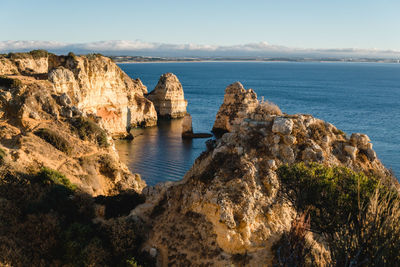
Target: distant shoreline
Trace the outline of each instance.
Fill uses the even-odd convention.
[[[130,59],[126,60],[123,56],[111,56],[115,63],[120,64],[126,64],[149,63],[199,63],[210,62],[214,63],[219,62],[226,63],[233,62],[231,63],[250,62],[256,62],[281,63],[285,62],[302,63],[312,62],[317,63],[388,63],[399,64],[400,60],[392,59],[318,59],[312,60],[314,59],[242,59],[203,59],[199,58],[193,59],[182,59],[176,58],[170,59],[166,58],[162,58],[164,59],[148,57],[150,58],[142,57],[138,57],[138,59]],[[132,58],[131,56],[126,58]]]
[[[155,63],[204,63],[208,62],[213,63],[239,63],[241,62],[246,63],[250,62],[263,63],[314,63],[362,63],[393,64],[399,64],[399,62],[389,61],[316,61],[318,60],[312,61],[293,61],[289,60],[275,61],[271,61],[249,60],[203,60],[193,61],[187,60],[189,61],[182,61],[178,60],[172,61],[173,60],[169,61],[120,61],[115,61],[116,64],[139,64],[150,63],[148,64]]]

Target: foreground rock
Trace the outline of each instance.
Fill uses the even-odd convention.
[[[279,109],[270,103],[257,101],[256,94],[251,90],[245,90],[239,82],[227,87],[223,105],[218,113],[214,129],[229,131],[215,141],[208,142],[208,150],[199,157],[181,182],[161,184],[144,190],[147,199],[146,203],[137,207],[130,215],[140,217],[153,226],[145,246],[146,249],[155,248],[158,253],[158,261],[160,265],[203,266],[207,265],[226,266],[271,266],[275,257],[273,247],[281,238],[284,233],[288,233],[299,211],[288,199],[282,197],[283,187],[276,172],[278,167],[286,163],[290,164],[298,162],[315,162],[328,166],[345,166],[355,170],[373,174],[377,177],[388,177],[391,173],[373,156],[372,147],[366,135],[354,134],[350,139],[342,132],[332,125],[309,115],[282,115]],[[330,260],[329,250],[319,234],[308,233],[307,237],[312,247],[312,252],[316,265],[325,266]],[[349,153],[348,145],[356,148]]]
[[[59,103],[62,107],[62,114],[69,118],[78,112],[96,116],[101,118],[101,122],[107,130],[115,137],[122,137],[126,135],[131,127],[157,125],[157,115],[153,104],[143,96],[148,91],[139,79],[133,80],[127,75],[110,59],[100,55],[78,56],[71,54],[67,56],[58,56],[42,51],[27,53],[11,54],[0,59],[0,74],[7,75],[14,78],[27,79],[31,77],[44,81],[48,81],[51,88],[51,93],[60,96]]]
[[[174,74],[170,73],[166,73],[161,76],[158,83],[153,91],[148,94],[147,97],[150,101],[154,103],[155,108],[159,117],[171,119],[184,117],[186,114],[186,110],[187,102],[184,98],[184,94],[182,86],[178,79]]]

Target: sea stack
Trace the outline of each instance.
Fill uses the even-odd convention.
[[[170,73],[165,73],[160,77],[159,81],[154,90],[147,95],[147,97],[154,105],[158,115],[161,118],[173,119],[177,118],[181,118],[185,116],[187,112],[186,113],[187,102],[184,98],[184,94],[182,86],[179,80],[174,74]]]
[[[190,114],[188,112],[183,119],[182,126],[182,137],[184,138],[191,137],[193,135],[192,118]]]

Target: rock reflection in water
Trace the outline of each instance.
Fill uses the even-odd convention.
[[[149,128],[131,130],[135,138],[131,141],[121,140],[116,141],[116,147],[121,159],[129,168],[132,172],[141,174],[142,178],[146,181],[148,185],[153,185],[159,182],[166,181],[174,181],[182,179],[184,175],[190,168],[194,161],[205,148],[205,143],[206,139],[201,139],[185,140],[181,138],[182,124],[182,118],[169,121],[159,121],[158,126]]]

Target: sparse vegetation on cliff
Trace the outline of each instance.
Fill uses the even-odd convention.
[[[6,76],[2,75],[0,75],[0,86],[3,86],[7,88],[16,88],[21,86],[22,84],[20,80],[15,78],[10,78]]]
[[[41,138],[59,150],[67,154],[71,154],[72,150],[72,147],[66,139],[58,133],[49,129],[45,128],[41,128],[34,132],[34,134]]]
[[[8,263],[15,266],[126,266],[127,261],[137,262],[146,266],[152,266],[152,262],[148,260],[148,256],[139,251],[144,231],[141,224],[127,218],[120,216],[144,201],[134,193],[128,193],[111,197],[98,197],[95,205],[95,198],[79,190],[62,174],[54,170],[46,168],[35,174],[25,174],[10,172],[8,166],[0,166],[0,252],[0,265]],[[96,209],[104,205],[107,214],[111,214],[106,223],[94,223],[93,219],[98,215]],[[122,200],[126,203],[115,212],[114,208],[118,207]]]
[[[368,177],[362,173],[357,173],[345,167],[327,167],[323,165],[315,163],[308,165],[302,163],[298,163],[293,165],[283,165],[278,168],[277,173],[283,185],[283,191],[293,204],[300,210],[304,212],[307,211],[311,217],[311,225],[314,230],[320,232],[334,232],[347,223],[349,215],[353,221],[358,213],[358,201],[365,203],[370,197],[378,186],[378,180],[372,177]]]
[[[326,238],[330,249],[333,266],[382,266],[400,261],[399,253],[400,247],[400,227],[397,223],[400,219],[400,200],[397,192],[379,183],[378,179],[364,174],[355,172],[345,167],[329,167],[314,163],[307,165],[303,163],[298,163],[291,165],[283,165],[278,168],[277,173],[283,185],[283,193],[294,205],[297,209],[310,217],[308,230],[318,233]],[[294,251],[298,255],[312,257],[308,244],[300,237],[297,223],[288,234],[284,234],[279,242],[275,246],[277,258],[281,266],[288,266],[282,263],[293,261],[293,254],[288,254],[282,258],[282,252]]]
[[[36,49],[38,50],[33,50],[29,52],[23,53],[9,53],[7,56],[8,58],[13,59],[23,59],[31,57],[34,59],[40,59],[38,58],[48,57],[50,53],[48,51],[41,49]]]
[[[96,142],[100,147],[106,147],[108,146],[107,135],[103,129],[97,124],[95,122],[88,118],[78,117],[71,122],[74,126],[77,133],[82,140],[87,140]]]

